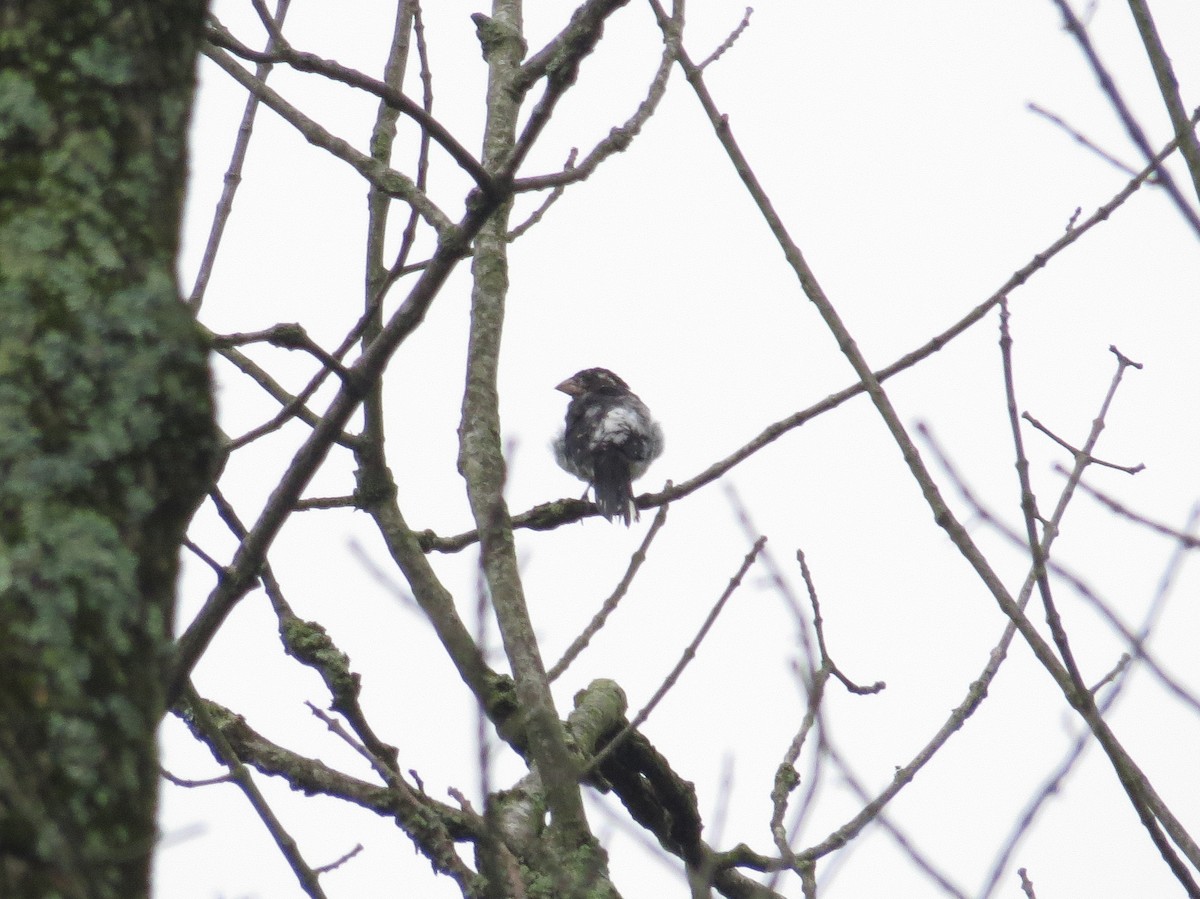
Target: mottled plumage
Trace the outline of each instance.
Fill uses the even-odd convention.
[[[661,427],[653,420],[647,407],[617,375],[604,368],[582,370],[555,388],[571,396],[563,431],[553,443],[557,463],[565,470],[589,484],[599,511],[607,519],[621,518],[627,526],[639,515],[633,504],[632,482],[641,476],[664,449]]]

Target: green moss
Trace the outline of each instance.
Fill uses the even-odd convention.
[[[78,880],[96,897],[145,895],[157,785],[155,731],[162,711],[162,665],[169,643],[174,579],[182,531],[208,479],[215,443],[205,346],[179,297],[174,277],[185,124],[203,4],[194,0],[114,5],[109,2],[50,3],[34,1],[6,11],[0,40],[0,314],[0,634],[0,720],[24,767],[13,772],[0,752],[0,807],[9,812],[0,846],[0,894],[49,895]],[[5,857],[11,851],[29,877],[7,883]],[[18,783],[36,802],[4,795],[4,783]],[[28,808],[32,818],[10,820]]]
[[[522,874],[526,879],[528,899],[616,899],[617,894],[605,874],[607,863],[607,855],[594,841],[574,848],[551,859],[540,859],[536,871],[522,865]]]
[[[288,617],[283,620],[280,633],[286,652],[315,669],[320,673],[333,697],[335,708],[344,708],[356,699],[361,689],[361,676],[351,670],[348,656],[337,647],[320,624],[295,617]]]

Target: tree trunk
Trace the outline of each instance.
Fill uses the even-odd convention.
[[[148,895],[158,780],[156,730],[163,711],[163,671],[170,644],[174,586],[183,531],[210,478],[216,445],[204,340],[178,294],[175,270],[195,61],[205,5],[203,0],[148,0],[115,4],[104,0],[14,1],[0,7],[0,683],[0,896],[133,897]]]

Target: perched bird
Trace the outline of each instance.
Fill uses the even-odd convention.
[[[581,371],[557,385],[556,389],[571,396],[563,431],[554,442],[554,454],[561,468],[590,484],[598,511],[607,519],[621,518],[627,526],[639,515],[633,503],[632,481],[643,475],[651,462],[662,453],[664,442],[661,428],[651,417],[649,410],[620,377],[603,368],[592,368]]]

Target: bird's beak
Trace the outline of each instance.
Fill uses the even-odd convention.
[[[573,397],[577,396],[583,393],[581,385],[573,378],[568,378],[556,386],[555,389]]]

